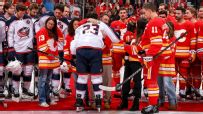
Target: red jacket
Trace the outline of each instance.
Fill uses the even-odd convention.
[[[140,49],[145,50],[146,54],[146,56],[155,56],[159,51],[160,53],[162,46],[163,48],[163,31],[162,26],[163,26],[165,22],[164,19],[160,18],[155,18],[151,20],[150,20],[147,25],[145,29],[145,32],[144,33],[137,49],[140,50]],[[157,24],[158,23],[160,24]]]

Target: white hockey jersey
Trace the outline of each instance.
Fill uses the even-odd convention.
[[[2,42],[5,41],[6,35],[6,25],[5,21],[1,20],[0,21],[0,52],[3,52]]]
[[[25,19],[19,20],[14,20],[10,25],[8,31],[8,46],[10,47],[14,47],[15,51],[18,52],[22,53],[23,52],[30,52],[30,50],[26,48],[29,48],[27,47],[33,48],[33,23],[31,19],[29,18]]]
[[[82,25],[76,29],[74,39],[71,43],[71,53],[74,54],[75,54],[76,50],[76,48],[86,47],[102,49],[104,46],[103,38],[105,38],[106,34],[110,39],[110,40],[115,43],[120,41],[119,40],[112,30],[106,24],[102,22],[98,22],[100,23],[98,24],[87,23]]]

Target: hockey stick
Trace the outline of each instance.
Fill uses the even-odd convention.
[[[143,66],[141,67],[136,71],[132,74],[126,79],[121,83],[116,85],[115,87],[111,87],[102,85],[99,85],[99,87],[101,90],[108,91],[115,91],[120,90],[120,87],[124,84],[131,79],[142,70]],[[182,36],[179,37],[169,45],[162,50],[153,57],[153,59],[155,59],[160,56],[163,52],[169,48],[174,44],[180,39],[184,37],[187,33],[187,32],[184,33],[180,35]]]
[[[60,60],[68,61],[72,64],[71,65],[75,66],[74,61],[73,60],[69,60],[62,57],[58,56],[45,52],[38,50],[33,48],[27,47],[30,51],[31,50],[35,52],[39,52],[43,54],[57,58]]]
[[[202,96],[195,88],[192,83],[191,84],[189,80],[186,80],[188,79],[184,77],[182,73],[180,73],[180,72],[177,68],[176,71],[179,75],[180,74],[181,77],[185,80],[187,84],[189,84],[194,91],[194,93],[198,95],[202,98]]]
[[[72,64],[71,65],[75,66],[74,61],[73,60],[69,60],[59,56],[56,56],[52,54],[48,53],[35,49],[29,47],[27,48],[35,52],[39,52],[47,55],[50,56],[57,58],[60,60],[68,61]],[[63,79],[62,74],[60,74],[60,84],[56,91],[54,92],[57,93],[60,91],[62,83],[62,77]],[[53,86],[51,89],[53,90]],[[52,92],[53,92],[53,91],[52,90]]]

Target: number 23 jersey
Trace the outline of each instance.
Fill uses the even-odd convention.
[[[74,45],[75,43],[75,48],[82,48],[84,47],[89,48],[93,48],[102,49],[104,46],[103,37],[104,39],[106,35],[110,38],[112,42],[119,42],[119,40],[114,33],[107,25],[102,22],[99,22],[99,24],[95,24],[89,23],[84,24],[77,28],[75,32],[75,36],[73,41],[75,42]]]

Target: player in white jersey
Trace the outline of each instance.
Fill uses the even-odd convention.
[[[15,59],[19,60],[22,64],[23,68],[23,83],[24,81],[23,88],[23,93],[25,93],[25,95],[32,96],[33,94],[28,91],[30,86],[32,72],[33,70],[33,64],[34,62],[33,53],[32,51],[28,49],[28,47],[33,48],[33,24],[31,19],[29,16],[25,15],[25,13],[27,10],[26,6],[23,6],[25,5],[19,3],[16,7],[16,11],[17,11],[15,15],[11,17],[11,23],[9,26],[7,40],[8,38],[8,48],[9,46],[8,55],[8,60],[11,61],[15,60]],[[13,74],[12,80],[13,88],[14,99],[19,101],[19,84],[21,73],[22,72],[15,71],[17,72],[12,72]]]
[[[7,36],[8,28],[9,24],[10,26],[10,20],[12,16],[13,16],[15,12],[15,8],[13,4],[9,3],[5,3],[3,8],[4,10],[4,15],[0,16],[5,20],[6,24],[6,37],[4,41],[3,42],[3,48],[4,58],[3,56],[4,60],[4,65],[6,65],[8,61],[7,61],[6,57],[7,59],[8,44]],[[12,73],[10,72],[7,73],[8,76],[7,80],[5,81],[7,82],[5,82],[8,87],[9,88],[5,88],[7,89],[7,93],[9,93],[5,96],[8,98],[11,98],[12,88],[12,78],[11,80],[12,76]],[[7,72],[6,69],[4,74],[6,77],[6,72]]]
[[[31,78],[34,80],[33,91],[35,95],[36,97],[38,93],[38,85],[37,87],[38,83],[38,71],[39,73],[38,68],[38,56],[37,52],[33,52],[34,54],[34,75],[33,73],[34,78]],[[38,13],[39,9],[39,7],[37,3],[32,3],[29,7],[28,11],[28,15],[31,17],[33,24],[36,22],[39,17]],[[36,38],[35,37],[33,40],[34,47],[36,50],[37,44]],[[35,30],[35,29],[33,26],[33,31],[36,31]],[[34,36],[36,33],[34,32]]]
[[[4,87],[5,83],[3,73],[4,69],[4,65],[3,67],[4,64],[4,62],[3,59],[4,61],[3,54],[3,48],[2,43],[5,39],[6,35],[6,24],[4,19],[0,18],[0,98],[5,96],[4,93]]]
[[[76,111],[80,111],[82,106],[83,109],[83,101],[85,94],[87,86],[88,76],[89,75],[91,76],[91,80],[93,87],[95,97],[95,101],[97,109],[100,111],[101,103],[101,99],[103,98],[103,94],[101,89],[99,89],[99,85],[103,84],[102,83],[102,49],[104,46],[103,38],[104,39],[106,35],[110,38],[112,42],[119,42],[119,40],[114,33],[107,25],[102,22],[98,21],[98,24],[87,23],[82,25],[76,29],[75,34],[74,40],[71,43],[71,54],[75,54],[76,56],[76,70],[78,74],[78,76],[76,86],[76,97],[77,95],[76,102],[76,107],[77,107]]]

